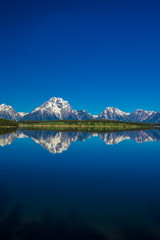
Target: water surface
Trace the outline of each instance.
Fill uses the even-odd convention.
[[[128,240],[137,239],[160,239],[160,130],[102,133],[68,132],[36,131],[25,131],[19,130],[16,132],[0,135],[0,239],[94,239]]]

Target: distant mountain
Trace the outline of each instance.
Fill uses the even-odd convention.
[[[148,111],[141,109],[137,109],[136,111],[132,112],[129,116],[129,120],[135,122],[143,122],[150,116],[155,112],[153,111]]]
[[[122,111],[117,108],[113,107],[107,107],[105,110],[98,115],[98,119],[105,119],[112,120],[125,121],[129,121],[129,115],[131,114]]]
[[[78,120],[83,120],[92,119],[95,117],[89,113],[85,110],[78,111],[77,109],[77,112]]]
[[[92,115],[94,119],[97,119],[98,117],[98,115]]]
[[[66,101],[61,98],[52,97],[51,99],[35,109],[35,110],[28,114],[23,117],[23,120],[48,120],[46,121],[53,120],[80,120],[93,119],[93,116],[85,111],[86,110],[79,111],[72,109],[72,108],[68,101]]]
[[[142,109],[138,109],[135,111],[131,113],[127,113],[120,110],[116,108],[112,107],[109,107],[104,110],[104,111],[99,114],[98,119],[103,119],[114,120],[123,121],[140,122],[148,122],[149,116],[152,120],[152,115],[153,117],[156,113],[153,111],[147,111]],[[152,123],[154,123],[153,121]]]
[[[16,120],[17,114],[17,113],[12,107],[8,105],[3,104],[1,105],[0,106],[0,118],[3,118],[11,120]]]
[[[42,120],[46,121],[57,120],[76,120],[99,119],[104,119],[122,121],[140,122],[151,123],[160,123],[160,112],[148,111],[142,109],[138,109],[135,111],[131,113],[127,113],[122,111],[117,108],[113,107],[108,107],[98,115],[93,115],[84,110],[79,111],[72,108],[68,101],[66,101],[61,98],[52,97],[49,101],[48,101],[44,103],[40,106],[36,108],[31,112],[30,113],[20,112],[16,112],[11,106],[7,105],[4,104],[0,105],[0,118],[3,118],[13,120],[33,120],[31,121],[37,120],[41,121]]]
[[[16,112],[10,105],[2,104],[0,106],[0,118],[3,118],[11,120],[19,120],[26,115],[26,113],[20,112]]]
[[[149,123],[160,123],[160,112],[159,110],[156,114],[155,111],[151,116],[146,119],[146,122]]]

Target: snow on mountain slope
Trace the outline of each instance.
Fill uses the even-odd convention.
[[[65,120],[79,120],[92,119],[93,117],[93,116],[85,111],[86,110],[79,111],[72,109],[72,108],[68,101],[66,101],[61,98],[52,97],[51,99],[35,109],[35,110],[25,116],[24,116],[23,120]]]
[[[80,111],[72,109],[72,108],[68,101],[66,101],[61,98],[52,97],[49,101],[48,101],[44,103],[40,106],[36,108],[31,112],[29,113],[21,112],[17,112],[10,106],[5,104],[1,104],[0,107],[0,118],[3,118],[13,120],[48,120],[46,121],[55,120],[76,120],[99,119],[104,119],[122,121],[141,122],[156,123],[160,123],[160,112],[148,111],[142,109],[138,109],[135,111],[131,113],[127,113],[122,111],[117,108],[113,107],[108,107],[97,116],[98,115],[92,115],[85,110]]]
[[[115,120],[122,121],[126,121],[130,120],[128,118],[130,114],[122,111],[117,108],[113,107],[107,107],[105,110],[98,115],[98,119],[102,119]]]
[[[17,112],[10,106],[9,105],[1,104],[0,107],[0,118],[3,118],[11,120],[16,120]]]
[[[148,111],[141,109],[137,109],[136,111],[132,112],[129,116],[130,121],[137,122],[142,122],[144,121],[155,112],[153,111]]]
[[[154,116],[155,112],[153,111],[147,111],[142,109],[138,109],[135,111],[131,113],[127,113],[120,110],[116,108],[113,107],[109,107],[104,110],[104,111],[99,114],[98,119],[104,119],[113,120],[124,121],[141,122],[145,122],[143,121],[149,122],[147,121],[150,116]]]
[[[0,118],[2,118],[12,120],[21,120],[22,118],[23,117],[27,114],[23,112],[16,112],[10,105],[2,104],[0,106]]]
[[[151,123],[160,123],[160,112],[159,110],[156,114],[155,111],[151,116],[146,119],[146,122]]]

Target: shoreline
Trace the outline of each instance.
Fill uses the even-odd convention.
[[[0,130],[2,128],[18,128],[18,126],[0,126]]]
[[[102,133],[117,132],[136,131],[147,131],[155,129],[154,127],[140,126],[135,125],[129,126],[108,126],[110,125],[104,126],[105,125],[99,126],[92,126],[94,125],[89,126],[81,125],[82,126],[72,125],[39,125],[41,124],[33,125],[28,124],[26,125],[19,125],[18,127],[14,126],[0,126],[0,135],[5,134],[11,132],[16,132],[17,130],[32,131],[44,131],[63,132],[83,132]]]
[[[19,128],[21,130],[28,130],[34,131],[34,130],[38,131],[42,130],[43,131],[63,131],[68,132],[72,131],[77,132],[101,132],[105,133],[109,132],[130,131],[145,131],[154,129],[153,127],[141,126],[134,125],[130,126],[107,126],[101,125],[103,126],[87,126],[81,125],[83,126],[69,125],[31,125],[20,125]]]
[[[85,125],[51,125],[53,124],[45,125],[37,124],[35,125],[25,124],[23,125],[19,125],[20,129],[22,127],[46,127],[61,128],[125,128],[123,129],[128,128],[146,128],[146,126],[131,125],[129,126],[119,126],[103,125],[96,125],[98,126],[92,125],[87,126]]]

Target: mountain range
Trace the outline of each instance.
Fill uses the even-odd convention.
[[[56,120],[76,120],[99,119],[103,119],[123,121],[139,122],[154,123],[160,123],[160,111],[156,112],[152,111],[147,111],[142,109],[138,109],[135,111],[131,113],[127,113],[122,111],[117,108],[113,107],[108,107],[97,116],[98,115],[93,115],[89,113],[85,110],[76,110],[72,108],[68,101],[66,101],[61,98],[52,97],[49,101],[47,101],[33,110],[33,111],[29,113],[21,112],[17,112],[10,106],[5,104],[1,104],[0,107],[0,118],[4,118],[7,119],[20,121],[21,120],[33,120],[31,121],[37,120],[41,121],[41,120],[45,121]]]

